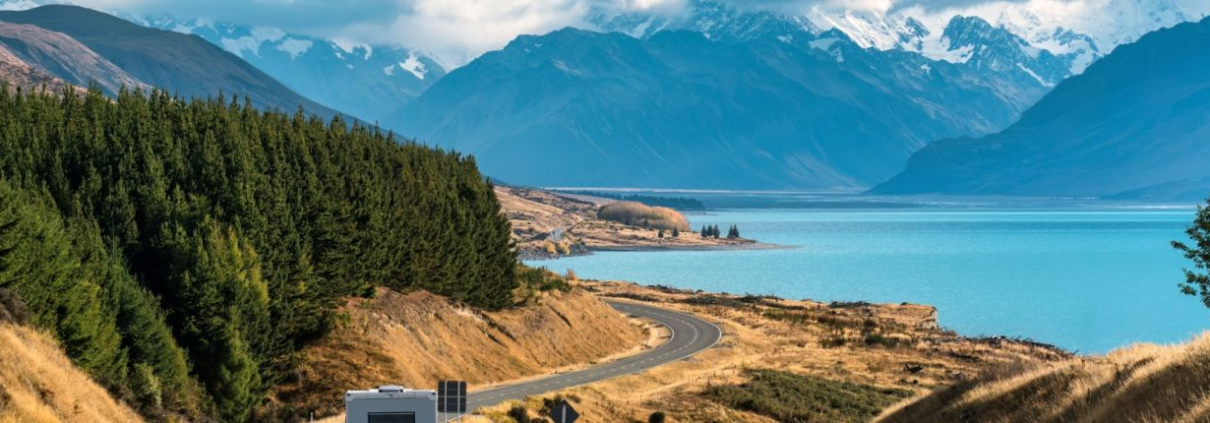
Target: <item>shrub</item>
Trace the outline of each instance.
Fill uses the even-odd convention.
[[[28,318],[28,312],[23,301],[15,290],[0,288],[0,322],[11,322],[19,324],[24,324]]]
[[[674,210],[663,207],[650,207],[639,203],[622,201],[607,204],[598,209],[598,218],[630,225],[663,230],[689,230],[688,221],[684,216]]]
[[[783,422],[864,422],[876,417],[884,408],[912,395],[911,391],[899,389],[882,388],[846,382],[833,381],[816,377],[766,369],[749,369],[744,372],[751,380],[743,385],[726,385],[709,387],[704,393],[708,398],[725,406],[764,415]]]
[[[534,268],[518,265],[517,272],[520,282],[518,290],[522,291],[518,294],[520,300],[526,300],[533,297],[540,292],[558,291],[567,292],[571,290],[571,285],[561,276],[545,268]]]
[[[665,423],[666,419],[665,413],[657,411],[651,414],[648,419],[648,423]]]
[[[508,412],[507,415],[515,421],[519,423],[527,423],[530,421],[529,416],[529,412],[524,406],[520,404],[516,404],[511,407]]]

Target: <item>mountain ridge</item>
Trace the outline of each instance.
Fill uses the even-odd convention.
[[[911,152],[942,134],[979,134],[992,132],[1012,121],[1029,103],[1020,92],[1000,86],[954,64],[931,61],[909,52],[867,50],[845,41],[842,33],[826,32],[823,38],[791,40],[775,36],[735,42],[714,41],[695,31],[661,31],[640,40],[618,32],[604,33],[567,28],[541,36],[521,36],[506,46],[450,73],[414,102],[404,106],[389,125],[424,142],[473,154],[489,175],[522,184],[700,187],[852,188],[874,183],[892,175]]]
[[[1135,43],[1119,46],[1112,54],[1092,65],[1084,74],[1066,80],[1006,130],[980,139],[952,139],[935,142],[914,155],[903,172],[872,191],[887,194],[942,193],[1106,197],[1170,183],[1210,176],[1210,146],[1203,141],[1210,133],[1210,76],[1203,71],[1210,66],[1210,17],[1197,23],[1186,23],[1148,34]]]
[[[300,107],[325,117],[332,117],[339,113],[294,92],[246,62],[198,37],[143,27],[105,13],[77,6],[61,5],[48,5],[22,11],[0,11],[0,21],[35,26],[45,30],[67,35],[116,66],[132,77],[148,85],[165,88],[189,97],[212,97],[220,93],[246,95],[257,105],[292,111]]]

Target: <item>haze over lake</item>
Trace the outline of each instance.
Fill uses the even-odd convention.
[[[1210,316],[1197,299],[1180,294],[1176,284],[1183,280],[1181,268],[1190,264],[1168,244],[1173,240],[1185,240],[1183,230],[1193,218],[1193,209],[976,210],[916,208],[912,209],[853,210],[788,209],[780,210],[732,210],[689,216],[692,226],[738,224],[744,237],[794,247],[790,249],[729,251],[605,252],[584,256],[529,263],[561,272],[571,268],[583,278],[623,280],[701,290],[774,295],[828,301],[912,302],[937,306],[941,325],[965,335],[1000,335],[1025,337],[1082,352],[1099,353],[1133,342],[1177,343],[1210,326]]]

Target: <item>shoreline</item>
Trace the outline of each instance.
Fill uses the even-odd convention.
[[[704,244],[678,245],[617,245],[588,247],[589,252],[595,251],[612,252],[648,252],[671,251],[726,251],[749,250],[787,250],[801,248],[797,246],[768,243],[758,241],[754,241],[750,243],[734,244],[714,244],[710,245]]]
[[[800,248],[799,246],[777,244],[755,241],[748,243],[718,244],[659,245],[622,245],[586,246],[581,250],[568,254],[554,256],[533,251],[518,251],[518,258],[525,261],[544,261],[572,257],[589,256],[596,252],[662,252],[685,251],[731,251],[754,250],[788,250]]]

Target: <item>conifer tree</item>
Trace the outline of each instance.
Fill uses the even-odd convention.
[[[130,396],[148,413],[170,412],[195,420],[249,420],[268,388],[289,372],[303,346],[331,330],[337,304],[378,287],[427,290],[473,306],[496,310],[511,306],[518,277],[509,224],[490,185],[479,172],[473,158],[416,144],[338,117],[326,122],[301,110],[291,113],[254,110],[247,99],[182,99],[161,91],[123,91],[108,99],[96,88],[82,96],[66,88],[63,92],[26,94],[0,89],[0,225],[0,288],[15,291],[27,304],[33,324],[56,335],[73,361],[108,388]]]

